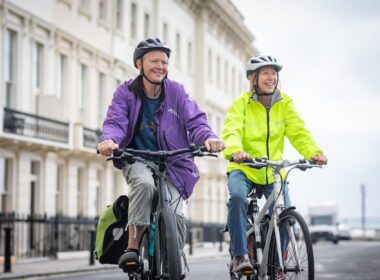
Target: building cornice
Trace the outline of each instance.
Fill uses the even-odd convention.
[[[243,16],[238,10],[234,4],[229,0],[208,0],[203,2],[202,2],[207,14],[207,19],[208,25],[211,30],[215,30],[216,34],[218,34],[225,37],[225,40],[233,45],[235,49],[240,49],[244,52],[246,56],[251,56],[255,53],[255,49],[253,46],[254,36],[248,29],[245,25]]]

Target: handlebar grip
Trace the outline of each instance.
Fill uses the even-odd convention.
[[[252,163],[255,161],[251,158],[249,158],[245,160],[244,159],[243,163]],[[231,162],[235,162],[232,156],[229,158],[230,163]]]
[[[120,149],[115,149],[113,152],[113,156],[116,156],[117,157],[122,155],[123,151],[123,149],[122,149],[118,148]]]

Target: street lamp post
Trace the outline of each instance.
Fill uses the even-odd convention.
[[[367,237],[366,236],[366,234],[365,230],[366,232],[365,219],[365,186],[363,183],[361,186],[362,208],[362,224],[363,238]]]

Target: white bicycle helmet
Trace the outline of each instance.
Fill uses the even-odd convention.
[[[259,55],[254,57],[253,57],[248,61],[246,70],[247,72],[247,78],[250,73],[255,71],[262,67],[267,66],[274,66],[277,72],[281,71],[282,67],[282,65],[278,63],[276,59],[273,57],[265,55]]]

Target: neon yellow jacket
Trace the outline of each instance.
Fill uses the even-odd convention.
[[[309,159],[316,154],[321,154],[324,152],[317,146],[310,133],[305,127],[304,122],[294,108],[291,98],[284,93],[277,91],[272,97],[271,103],[267,111],[263,104],[257,100],[257,96],[249,92],[244,92],[234,100],[231,106],[228,110],[222,133],[222,137],[226,145],[224,152],[224,158],[229,159],[233,153],[240,151],[244,151],[252,157],[261,157],[265,156],[272,160],[281,160],[283,155],[285,135],[290,142],[303,157]],[[271,169],[263,168],[259,170],[244,166],[243,164],[229,163],[228,168],[228,172],[237,169],[242,170],[249,179],[257,184],[272,184],[274,180]]]

